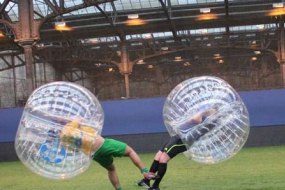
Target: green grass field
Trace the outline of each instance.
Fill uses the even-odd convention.
[[[169,163],[167,173],[161,184],[161,190],[240,190],[285,190],[285,146],[276,146],[274,147],[245,148],[232,158],[219,164],[211,165],[202,165],[189,160],[182,154],[178,156]],[[107,178],[106,171],[94,162],[88,170],[80,176],[64,181],[49,180],[39,176],[29,171],[24,165],[19,162],[0,162],[0,190],[111,190],[113,189]],[[117,158],[115,161],[118,171],[121,183],[124,190],[138,190],[143,188],[135,186],[135,182],[141,178],[139,171],[132,164],[128,158]],[[152,154],[141,154],[140,156],[147,166],[151,163],[154,153]]]

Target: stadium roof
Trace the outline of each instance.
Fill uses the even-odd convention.
[[[35,52],[38,56],[66,70],[73,70],[78,68],[91,74],[101,68],[110,68],[121,62],[122,44],[126,44],[128,51],[128,58],[131,63],[136,65],[169,64],[175,64],[183,60],[183,64],[188,65],[196,60],[208,62],[216,55],[220,55],[224,57],[232,55],[245,57],[240,65],[257,52],[278,52],[278,29],[283,23],[285,11],[281,0],[113,0],[33,0],[33,16],[35,20],[42,21],[39,40],[36,45]],[[13,23],[19,22],[19,0],[0,0],[0,12],[3,20]],[[0,49],[7,51],[7,49],[20,48],[16,46],[11,46],[14,38],[14,34],[5,23],[1,23],[0,28],[5,33],[8,43],[0,43]],[[69,30],[63,30],[59,31],[54,28],[58,24],[65,24]],[[160,57],[158,61],[155,57]],[[272,12],[278,10],[278,13]]]

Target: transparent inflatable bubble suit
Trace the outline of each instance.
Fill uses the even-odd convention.
[[[220,78],[209,76],[204,76],[200,77],[195,77],[182,82],[173,89],[168,96],[164,105],[163,114],[165,124],[168,131],[171,136],[179,135],[183,142],[187,144],[188,150],[184,153],[188,158],[200,163],[211,164],[217,163],[226,160],[236,154],[244,145],[249,135],[249,117],[247,109],[242,100],[235,90],[226,82]],[[199,124],[185,125],[196,113],[205,113],[205,111],[214,109],[215,111],[204,118]],[[193,141],[189,141],[190,137],[194,137],[201,133],[202,130],[203,135]],[[187,130],[184,129],[186,125]]]
[[[79,116],[82,118],[81,122],[97,130],[98,133],[101,134],[104,118],[104,114],[101,106],[98,100],[90,91],[83,87],[69,82],[53,82],[40,87],[33,92],[29,98],[24,109],[19,125],[15,141],[15,146],[16,152],[20,160],[30,169],[41,176],[53,179],[67,179],[80,174],[88,168],[91,162],[91,157],[76,149],[68,149],[64,148],[59,140],[58,133],[66,123],[72,121],[73,118]]]

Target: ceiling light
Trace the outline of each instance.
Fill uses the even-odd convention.
[[[284,4],[282,3],[273,3],[272,7],[273,5],[273,8],[280,8],[284,7]]]
[[[285,13],[285,12],[284,8],[277,8],[272,10],[266,15],[271,16],[277,16],[284,15]]]
[[[218,53],[217,53],[213,55],[213,59],[219,59],[223,57]]]
[[[45,46],[43,43],[40,43],[36,44],[36,47],[41,48]],[[0,37],[1,37],[1,36],[0,35]]]
[[[145,25],[146,23],[146,21],[142,19],[138,18],[136,19],[129,19],[126,21],[126,25],[130,26],[134,26]]]
[[[211,11],[211,9],[209,8],[201,8],[200,11],[200,13],[210,13]]]
[[[66,25],[67,24],[63,21],[59,22],[56,22],[55,25],[55,29],[59,31],[68,31],[72,30],[72,28]]]
[[[0,32],[0,38],[4,38],[5,36],[5,35],[1,30]]]
[[[174,62],[175,61],[177,62],[182,61],[182,57],[180,56],[175,56]]]
[[[148,65],[147,68],[152,69],[155,67],[152,65]]]
[[[141,60],[138,60],[137,64],[141,65],[139,64],[145,64],[144,60],[142,58]]]
[[[218,15],[213,13],[203,13],[205,14],[201,14],[196,17],[197,22],[198,21],[213,20],[217,19],[218,17]]]
[[[184,63],[184,66],[191,66],[191,63],[187,61],[187,62]]]
[[[138,19],[139,17],[139,15],[137,14],[129,14],[128,17],[128,19]]]
[[[254,54],[258,55],[261,54],[261,51],[254,51]]]
[[[199,12],[203,14],[201,14],[196,17],[196,20],[200,21],[205,20],[213,20],[218,18],[218,15],[214,13],[211,13],[211,9],[209,8],[202,8],[199,10],[201,11]]]
[[[166,45],[165,47],[161,47],[161,50],[166,51],[168,50],[168,47]]]
[[[56,21],[55,26],[61,27],[65,27],[66,25],[67,24],[63,21],[59,22],[57,22]]]
[[[273,3],[273,9],[269,10],[267,14],[267,16],[277,16],[284,15],[285,13],[284,4],[282,3]]]
[[[252,61],[256,61],[257,59],[257,57],[252,57],[251,59]]]
[[[219,65],[220,64],[223,64],[225,62],[223,61],[225,60],[222,59],[218,60]]]
[[[129,14],[128,16],[128,20],[126,21],[126,25],[131,26],[143,25],[146,24],[146,21],[142,19],[140,19],[138,14]]]
[[[97,67],[99,67],[103,64],[99,63],[95,63],[96,68]]]

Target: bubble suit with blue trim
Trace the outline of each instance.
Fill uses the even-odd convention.
[[[209,164],[213,164],[221,162],[230,158],[240,151],[244,145],[248,137],[250,129],[248,112],[244,103],[234,88],[230,86],[227,82],[217,77],[211,76],[202,76],[188,79],[177,85],[169,94],[165,102],[163,110],[163,115],[165,124],[170,136],[178,135],[186,145],[187,149],[184,153],[186,157],[200,163]],[[199,113],[203,113],[210,112],[207,110],[215,110],[199,123],[194,125],[186,124]],[[194,138],[195,136],[200,138]]]
[[[16,152],[20,160],[32,171],[44,177],[52,179],[69,179],[82,173],[90,167],[92,151],[88,155],[76,146],[64,146],[60,138],[61,132],[66,125],[71,122],[77,117],[81,118],[78,124],[88,126],[89,129],[93,129],[97,134],[101,134],[104,118],[103,110],[97,98],[87,89],[74,83],[66,82],[53,82],[42,86],[35,90],[30,96],[25,106],[18,128],[15,141],[15,146]],[[81,128],[72,129],[79,134],[87,133]],[[81,145],[82,143],[80,138],[72,138],[77,144]],[[96,138],[92,137],[93,144]]]

